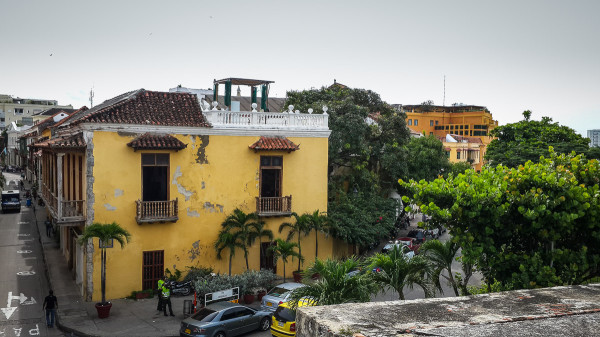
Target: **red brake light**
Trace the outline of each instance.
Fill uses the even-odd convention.
[[[291,332],[295,332],[296,330],[296,324],[294,323],[293,322],[290,326],[290,330]]]
[[[281,301],[278,303],[279,305],[284,303],[285,302]]]

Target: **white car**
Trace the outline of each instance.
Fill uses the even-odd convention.
[[[261,310],[274,312],[277,309],[278,305],[286,302],[289,300],[291,292],[295,289],[300,287],[304,287],[305,285],[301,283],[290,282],[288,283],[284,283],[276,286],[272,289],[264,296],[261,301]]]

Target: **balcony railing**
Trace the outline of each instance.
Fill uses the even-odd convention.
[[[51,192],[47,185],[42,184],[41,195],[50,212],[59,224],[63,223],[80,221],[84,220],[85,214],[85,200],[62,200],[62,198],[58,198],[55,194]],[[61,207],[59,208],[59,203]]]
[[[256,197],[257,211],[258,216],[285,216],[291,214],[292,196],[274,197]]]
[[[328,130],[328,119],[329,115],[325,114],[313,114],[280,112],[235,112],[218,110],[208,111],[203,112],[207,120],[215,127],[240,128],[262,128],[267,129],[280,128],[319,130]]]
[[[136,200],[136,220],[138,224],[142,223],[163,222],[176,222],[178,219],[178,199],[173,200],[161,201],[146,201]]]

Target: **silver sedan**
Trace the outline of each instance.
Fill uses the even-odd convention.
[[[180,332],[180,336],[191,337],[226,337],[236,336],[256,330],[266,331],[269,330],[271,321],[271,312],[259,311],[237,304],[228,302],[219,302],[208,305],[200,310],[190,317],[181,322]]]

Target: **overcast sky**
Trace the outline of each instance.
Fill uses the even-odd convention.
[[[271,96],[284,97],[287,90],[299,90],[330,85],[335,80],[350,87],[374,90],[388,103],[417,104],[430,99],[437,105],[459,103],[487,106],[500,125],[521,120],[523,110],[532,110],[534,120],[546,115],[586,136],[586,130],[600,127],[600,0],[475,1],[347,1],[247,1],[124,1],[0,0],[0,93],[25,98],[55,99],[78,108],[89,104],[89,91],[94,86],[96,104],[125,92],[141,88],[163,92],[178,85],[193,88],[210,88],[214,79],[237,77],[272,80]]]

